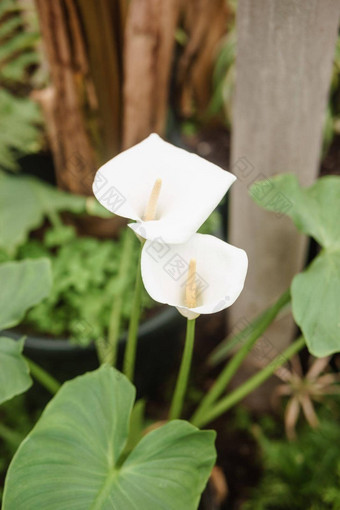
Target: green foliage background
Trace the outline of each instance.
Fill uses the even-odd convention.
[[[332,407],[331,411],[325,407],[321,410],[320,421],[320,427],[314,430],[305,425],[300,431],[297,440],[289,442],[286,438],[276,438],[258,428],[256,432],[262,451],[262,458],[264,470],[262,480],[247,503],[242,506],[242,510],[338,510],[340,506],[340,429],[338,424],[340,419],[340,408],[339,401],[333,399],[330,404]]]
[[[0,4],[0,169],[18,170],[17,160],[20,156],[34,152],[38,152],[42,144],[42,136],[40,127],[42,122],[41,113],[38,105],[29,96],[34,87],[38,85],[42,76],[40,72],[40,56],[37,50],[37,44],[39,40],[39,34],[37,20],[33,17],[31,12],[24,12],[22,6],[14,0],[2,0]]]

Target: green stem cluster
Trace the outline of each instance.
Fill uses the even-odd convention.
[[[118,275],[118,280],[120,287],[120,291],[116,297],[113,304],[110,319],[108,334],[108,342],[106,360],[109,364],[115,366],[117,359],[118,343],[121,324],[121,320],[123,303],[123,294],[125,289],[124,282],[126,282],[128,275],[134,243],[134,234],[128,230],[124,241]]]
[[[280,311],[290,300],[290,294],[287,290],[277,301],[273,306],[269,308],[258,318],[257,318],[242,331],[229,341],[227,345],[234,347],[240,342],[244,342],[242,346],[234,355],[222,371],[212,387],[203,399],[195,413],[192,419],[195,422],[205,415],[207,410],[211,407],[222,394],[240,366],[252,348],[268,327],[274,320]],[[220,356],[219,352],[224,352],[218,350],[212,360],[220,360]]]
[[[200,414],[192,418],[191,422],[198,427],[203,427],[213,420],[220,416],[258,387],[267,379],[281,366],[302,349],[305,344],[305,338],[301,337],[294,342],[281,354],[260,371],[244,383],[207,410],[204,415]]]

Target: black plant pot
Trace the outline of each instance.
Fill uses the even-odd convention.
[[[139,396],[152,395],[153,391],[170,373],[178,356],[181,337],[185,324],[185,319],[173,308],[165,308],[151,318],[142,323],[139,328],[137,355],[136,361],[135,382]],[[27,357],[37,363],[61,382],[71,379],[76,376],[95,369],[99,366],[94,343],[87,347],[82,347],[72,344],[67,338],[53,339],[41,336],[28,335],[25,342],[24,353]],[[127,337],[126,333],[119,339],[118,354],[118,367],[121,368]],[[18,340],[24,335],[15,329],[3,332],[7,336]]]

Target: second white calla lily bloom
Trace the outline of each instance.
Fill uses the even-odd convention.
[[[144,285],[147,291],[155,301],[177,307],[180,313],[189,319],[193,319],[202,314],[208,314],[220,311],[235,303],[243,288],[248,266],[248,260],[245,251],[235,247],[211,235],[195,234],[186,243],[179,245],[171,245],[157,241],[146,241],[142,251],[141,268]]]
[[[161,237],[165,243],[177,244],[187,241],[201,226],[218,204],[236,178],[233,174],[226,171],[198,156],[176,147],[164,141],[156,134],[152,134],[142,142],[116,156],[99,169],[94,180],[93,189],[95,196],[102,205],[113,213],[137,221],[129,225],[137,234],[146,239],[152,240]]]

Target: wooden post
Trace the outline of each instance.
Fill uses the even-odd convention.
[[[236,86],[234,106],[232,148],[232,170],[238,177],[231,194],[230,242],[246,250],[249,257],[249,271],[243,294],[230,311],[230,325],[234,326],[240,318],[248,321],[269,305],[290,285],[292,277],[302,268],[306,257],[306,239],[297,233],[290,220],[262,210],[254,204],[248,194],[248,188],[254,181],[285,172],[295,172],[303,185],[310,185],[318,175],[323,123],[331,76],[332,63],[338,31],[340,0],[239,0],[237,16],[237,37]],[[290,318],[282,318],[268,331],[267,338],[276,350],[280,350],[291,340],[294,325]]]

